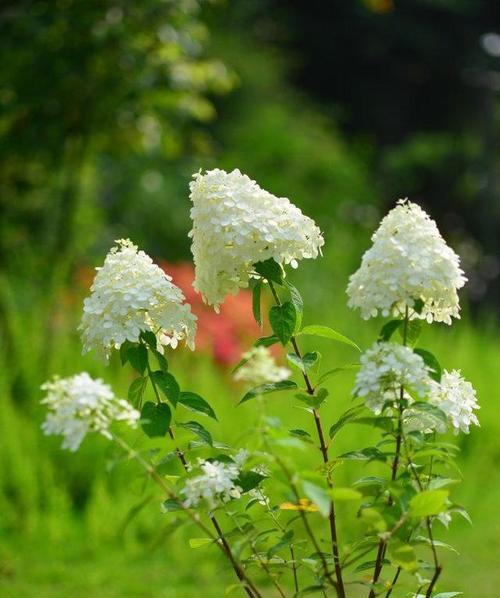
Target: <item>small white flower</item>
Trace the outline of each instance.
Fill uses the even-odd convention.
[[[380,312],[383,316],[403,314],[407,306],[411,309],[418,298],[424,303],[421,314],[412,313],[412,317],[451,324],[451,317],[459,318],[459,303],[457,290],[464,286],[466,279],[460,266],[459,257],[446,243],[440,234],[435,222],[417,204],[399,199],[397,206],[388,213],[372,237],[373,245],[363,256],[360,268],[351,276],[347,290],[350,308],[360,308],[362,316],[366,319],[377,316]]]
[[[257,183],[236,169],[229,173],[219,169],[214,169],[203,174],[197,173],[190,184],[190,195],[193,205],[191,212],[194,227],[189,234],[192,238],[192,249],[196,270],[195,289],[202,294],[205,301],[217,310],[227,294],[236,294],[240,289],[248,286],[253,264],[272,258],[280,264],[297,267],[297,260],[317,257],[324,242],[321,232],[312,219],[306,216],[286,198],[278,198],[260,187]]]
[[[40,387],[48,394],[40,401],[50,409],[45,421],[41,426],[46,435],[58,434],[64,437],[62,447],[74,451],[78,449],[85,436],[91,432],[97,432],[110,439],[110,426],[115,421],[126,422],[130,427],[135,427],[141,415],[126,401],[116,398],[110,387],[99,379],[92,379],[86,372],[64,379],[55,378]]]
[[[152,262],[151,258],[128,240],[118,240],[116,245],[107,255],[103,267],[99,268],[91,289],[92,293],[84,302],[84,312],[80,326],[85,352],[94,348],[108,357],[112,348],[119,348],[125,341],[138,342],[141,331],[152,331],[156,336],[159,350],[169,345],[174,349],[180,340],[185,340],[189,347],[193,350],[196,327],[196,318],[191,312],[190,306],[183,303],[184,297],[181,291],[161,269]]]
[[[239,466],[235,463],[223,463],[216,461],[208,461],[200,460],[201,474],[186,481],[186,486],[180,491],[185,497],[184,505],[188,508],[196,507],[203,503],[211,510],[216,508],[222,504],[241,497],[242,489],[235,483],[240,474]]]
[[[355,385],[353,393],[365,399],[366,406],[378,415],[387,401],[394,403],[398,401],[402,387],[409,392],[413,392],[420,397],[424,397],[428,391],[430,386],[429,370],[421,356],[415,353],[407,346],[386,342],[376,343],[360,357],[361,367],[356,377]]]
[[[253,386],[257,386],[266,383],[273,383],[288,379],[292,373],[288,368],[277,366],[269,349],[263,346],[260,346],[252,348],[241,356],[248,361],[234,373],[234,379],[238,381],[243,381],[247,382]]]
[[[429,395],[429,402],[438,407],[446,414],[455,434],[460,432],[469,433],[469,425],[480,425],[474,411],[480,408],[477,402],[476,392],[471,383],[464,379],[461,375],[460,371],[456,370],[449,372],[444,370],[440,383],[433,381]]]

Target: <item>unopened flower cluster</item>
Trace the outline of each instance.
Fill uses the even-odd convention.
[[[229,173],[219,169],[215,169],[202,174],[195,174],[190,186],[190,195],[193,205],[191,212],[193,227],[190,233],[196,272],[195,289],[201,293],[205,301],[217,309],[227,294],[236,294],[240,288],[247,287],[253,264],[272,258],[280,264],[297,265],[297,260],[317,257],[324,242],[321,232],[312,219],[306,216],[286,198],[280,198],[259,187],[257,183],[236,169]]]
[[[284,367],[277,365],[269,349],[263,346],[260,346],[252,348],[241,356],[247,362],[239,368],[234,375],[234,379],[238,381],[243,381],[256,386],[266,383],[273,383],[285,380],[289,378],[291,374],[290,370]]]
[[[54,434],[63,436],[62,448],[76,451],[88,433],[97,432],[110,439],[110,427],[113,422],[122,421],[134,428],[141,415],[127,401],[116,398],[111,388],[100,379],[92,379],[86,372],[64,379],[55,378],[41,386],[47,394],[41,402],[47,406],[49,411],[42,426],[44,433],[48,435]]]
[[[444,370],[440,383],[433,381],[429,395],[429,402],[437,407],[446,414],[455,434],[460,432],[469,433],[469,429],[470,425],[479,425],[478,419],[473,410],[479,409],[476,396],[476,392],[471,383],[464,379],[461,375],[460,371],[456,370],[449,372]]]
[[[412,391],[421,398],[425,397],[430,387],[430,381],[428,368],[421,356],[413,352],[409,347],[389,342],[377,342],[360,357],[361,367],[355,380],[354,394],[365,399],[366,406],[376,414],[380,413],[387,402],[395,402],[399,400],[402,386],[408,392]]]
[[[406,307],[412,308],[418,298],[424,302],[420,314],[412,313],[412,317],[426,318],[428,322],[436,321],[451,324],[451,317],[459,318],[459,303],[457,290],[464,286],[466,279],[459,263],[459,257],[446,243],[440,234],[435,222],[417,204],[401,199],[397,205],[382,221],[378,229],[372,237],[373,245],[363,256],[360,268],[351,276],[347,290],[350,308],[360,308],[362,316],[366,319],[377,316],[380,312],[383,316],[404,314]]]
[[[241,497],[242,489],[236,482],[240,474],[239,464],[235,462],[224,463],[216,461],[207,461],[201,460],[199,464],[202,473],[195,477],[188,479],[185,486],[180,492],[185,496],[184,505],[189,508],[198,506],[203,503],[208,509],[213,510],[222,504]]]
[[[118,240],[116,245],[107,255],[103,267],[99,268],[91,289],[91,296],[84,300],[84,312],[80,326],[84,347],[84,352],[95,349],[107,357],[113,348],[119,348],[125,341],[138,342],[141,331],[152,331],[156,336],[159,350],[168,345],[175,348],[180,340],[185,340],[189,347],[193,349],[196,326],[196,318],[191,312],[190,306],[183,303],[184,297],[181,291],[161,269],[153,263],[150,257],[128,240]]]

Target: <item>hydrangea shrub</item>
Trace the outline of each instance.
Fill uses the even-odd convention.
[[[217,416],[202,388],[182,389],[169,367],[167,351],[184,344],[193,349],[197,322],[182,293],[150,258],[129,241],[118,241],[98,271],[84,307],[81,330],[84,349],[106,356],[118,351],[123,365],[137,372],[126,400],[117,398],[110,387],[84,373],[65,379],[55,379],[42,386],[48,411],[43,432],[63,435],[63,447],[76,451],[86,436],[95,431],[117,444],[131,460],[135,460],[163,496],[157,517],[177,517],[197,528],[200,536],[191,539],[191,547],[211,546],[223,554],[234,574],[234,584],[227,589],[254,598],[269,596],[403,596],[452,598],[457,592],[440,592],[441,551],[448,546],[434,539],[437,526],[449,526],[455,516],[469,516],[451,495],[457,481],[454,466],[457,449],[443,434],[469,433],[470,426],[479,424],[475,411],[479,408],[473,386],[456,370],[444,371],[433,353],[419,345],[420,329],[435,322],[450,323],[459,316],[458,290],[467,282],[456,254],[446,245],[434,221],[416,204],[401,200],[382,221],[347,288],[350,307],[360,310],[363,318],[387,317],[375,343],[366,349],[325,323],[303,326],[304,300],[290,280],[287,267],[296,268],[300,260],[319,256],[324,241],[319,227],[287,199],[275,197],[237,170],[229,173],[217,169],[194,175],[191,185],[192,247],[196,271],[195,288],[216,311],[227,296],[249,286],[253,295],[252,312],[260,327],[266,320],[272,333],[256,339],[233,371],[233,379],[243,387],[236,402],[254,405],[254,421],[244,421],[234,412],[234,424],[241,432],[239,444],[233,447],[203,425],[207,418],[217,423]],[[328,339],[358,353],[358,360],[347,365],[322,364],[319,351],[301,352],[303,336]],[[339,454],[336,438],[342,430],[356,423],[373,428],[380,441]],[[291,431],[277,416],[269,416],[266,407],[268,401],[281,400],[284,408],[299,407],[305,426]],[[325,382],[341,372],[356,374],[351,397],[330,397]],[[143,433],[156,449],[134,450],[126,438]],[[286,348],[289,367],[278,366],[269,348],[276,344]],[[337,484],[336,466],[343,464],[345,471],[353,463],[349,485]],[[343,401],[347,408],[339,418],[331,415],[332,402]],[[351,515],[339,527],[339,505],[345,502],[356,508],[340,510]],[[273,304],[265,315],[263,295]],[[359,461],[366,466],[366,474],[359,478]],[[355,538],[339,530],[357,530]]]

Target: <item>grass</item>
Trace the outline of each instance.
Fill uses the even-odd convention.
[[[159,513],[159,496],[129,472],[131,467],[116,461],[116,455],[102,439],[87,440],[82,451],[73,456],[59,450],[58,440],[44,438],[38,430],[43,414],[37,403],[39,383],[52,371],[66,375],[85,369],[113,383],[117,391],[125,393],[129,381],[115,361],[107,369],[91,356],[81,358],[79,341],[73,330],[79,308],[79,298],[65,297],[51,319],[51,351],[44,351],[43,331],[40,327],[42,304],[10,322],[21,362],[14,362],[6,349],[1,356],[0,400],[2,417],[2,443],[0,447],[0,595],[8,597],[41,597],[66,596],[183,598],[203,593],[206,598],[223,596],[225,587],[233,583],[233,574],[213,548],[190,549],[188,539],[199,534],[188,526],[178,529],[170,516]],[[500,361],[500,343],[495,325],[485,321],[473,327],[465,321],[452,326],[426,326],[421,345],[432,350],[447,368],[461,368],[477,389],[481,405],[481,428],[457,439],[461,447],[460,466],[466,479],[453,496],[469,510],[474,524],[459,520],[438,536],[456,547],[461,555],[441,550],[444,567],[441,587],[474,596],[495,597],[500,580],[497,556],[500,548],[500,520],[497,513],[500,500],[500,473],[498,469],[500,422],[495,382]],[[209,426],[217,439],[239,443],[255,418],[255,402],[235,409],[241,390],[209,358],[175,354],[172,367],[184,388],[201,391],[213,404],[221,422]],[[300,284],[312,302],[306,313],[305,324],[323,320],[366,346],[375,338],[380,322],[364,324],[336,298],[333,308],[327,292],[314,293],[321,270],[314,265]],[[322,411],[327,426],[349,405],[352,373],[331,380],[329,402]],[[304,412],[291,407],[290,395],[283,394],[269,401],[270,413],[279,415],[288,425],[313,430],[312,422],[304,420]],[[328,367],[355,360],[356,354],[346,347],[319,340],[318,346]],[[366,428],[353,426],[340,433],[335,449],[336,454],[368,443]],[[145,503],[132,522],[124,527],[131,506]],[[350,470],[340,469],[338,480],[349,480]],[[351,530],[341,527],[341,537],[348,537]],[[352,596],[364,596],[367,592],[353,589]],[[30,306],[39,304],[28,297],[25,301]],[[404,589],[392,596],[406,596]],[[313,348],[310,339],[303,346]],[[270,588],[265,596],[275,596]]]

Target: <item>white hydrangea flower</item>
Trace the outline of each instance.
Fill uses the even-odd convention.
[[[277,365],[269,349],[263,346],[259,346],[252,348],[243,354],[242,358],[248,360],[234,373],[234,379],[238,381],[243,381],[247,382],[253,386],[257,386],[266,383],[273,383],[288,379],[292,373],[289,369]]]
[[[40,401],[50,409],[42,426],[45,435],[60,435],[64,437],[62,448],[76,451],[87,434],[91,432],[97,432],[108,438],[112,437],[109,430],[112,423],[116,421],[126,422],[130,427],[135,427],[140,417],[140,413],[131,406],[127,401],[116,398],[111,388],[100,379],[93,379],[85,372],[71,377],[62,379],[56,378],[45,383],[41,388],[48,394]]]
[[[360,268],[351,276],[347,289],[350,307],[360,309],[362,316],[366,319],[377,316],[379,312],[384,316],[388,316],[391,312],[396,315],[404,313],[406,306],[413,307],[415,300],[421,299],[424,305],[420,315],[413,313],[411,317],[421,317],[429,322],[436,321],[451,324],[451,317],[459,318],[459,303],[457,290],[464,286],[466,279],[460,265],[459,257],[446,243],[440,234],[436,224],[419,205],[405,200],[399,200],[397,206],[388,213],[372,237],[373,245],[363,256]]]
[[[424,397],[428,392],[430,385],[429,370],[421,356],[413,352],[411,348],[406,346],[388,342],[378,342],[362,354],[360,359],[361,367],[357,374],[353,393],[365,399],[366,406],[376,414],[380,414],[385,403],[389,401],[395,402],[400,398],[401,386],[409,392],[413,392],[420,397]]]
[[[202,294],[205,301],[217,310],[227,294],[236,294],[240,288],[247,287],[254,263],[272,258],[280,264],[290,264],[295,268],[299,259],[317,257],[324,242],[320,229],[294,205],[286,198],[278,198],[260,187],[257,183],[236,169],[229,173],[219,169],[214,169],[203,174],[197,173],[190,184],[190,195],[193,205],[191,212],[194,227],[189,234],[192,239],[192,249],[196,270],[195,289]]]
[[[199,506],[202,502],[211,510],[231,500],[240,498],[243,491],[236,483],[240,473],[239,466],[235,463],[223,463],[216,461],[200,461],[201,474],[186,481],[185,487],[180,492],[185,496],[184,505],[189,508]]]
[[[185,340],[189,347],[193,349],[196,330],[196,317],[192,314],[189,304],[183,304],[184,296],[181,290],[171,282],[171,278],[158,267],[147,254],[140,250],[129,240],[118,240],[116,245],[107,255],[103,267],[99,268],[91,289],[91,294],[84,302],[84,312],[80,326],[85,352],[94,348],[108,357],[112,348],[119,348],[125,341],[138,342],[141,331],[152,331],[156,336],[159,350],[169,345],[174,349],[180,340]]]
[[[446,414],[453,428],[454,433],[457,434],[461,431],[465,433],[469,433],[469,425],[479,425],[478,418],[473,411],[480,408],[477,401],[476,392],[471,383],[464,379],[459,370],[454,370],[450,372],[444,369],[440,383],[433,381],[429,395],[429,402],[438,407]]]

